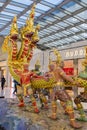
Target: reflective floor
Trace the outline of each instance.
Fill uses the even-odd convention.
[[[16,105],[18,105],[18,100],[15,95],[11,94],[13,93],[13,90],[11,89],[5,88],[4,92],[5,98],[1,98],[0,101],[0,123],[3,128],[4,126],[4,129],[2,130],[76,130],[72,128],[69,123],[69,117],[66,115],[64,115],[64,111],[60,105],[59,101],[58,103],[57,101],[58,106],[57,115],[58,118],[55,121],[48,118],[48,115],[52,113],[51,112],[50,109],[47,110],[41,109],[40,110],[40,105],[38,101],[37,101],[40,112],[39,114],[34,113],[33,110],[31,103],[29,103],[30,98],[25,98],[25,104],[26,104],[24,108],[20,108]],[[79,130],[87,130],[87,122],[80,122],[83,127]],[[78,111],[75,110],[75,117],[78,117],[79,115]],[[49,108],[50,108],[50,102],[49,104]],[[86,114],[87,116],[87,113]]]

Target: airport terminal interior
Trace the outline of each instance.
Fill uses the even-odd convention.
[[[87,0],[0,0],[0,130],[77,130],[75,129],[83,130],[87,130]]]

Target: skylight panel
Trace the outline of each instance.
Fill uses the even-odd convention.
[[[81,2],[85,2],[83,3],[87,4],[87,0],[81,0]]]
[[[82,36],[86,38],[87,38],[87,33],[81,33],[83,34],[79,34]]]
[[[8,15],[10,16],[6,15],[0,14],[1,19],[2,18],[11,19],[9,20],[13,19],[13,16]]]
[[[10,4],[11,5],[23,8],[27,8],[27,5],[18,3],[18,2],[11,1]]]
[[[79,5],[72,1],[68,3],[63,6],[62,7],[62,8],[71,12],[73,12],[82,8],[83,7]]]
[[[64,1],[65,0],[44,0],[52,4],[57,5],[58,5]]]
[[[66,16],[66,14],[62,12],[58,11],[60,10],[56,10],[52,12],[52,14],[57,16],[61,18],[65,16]]]
[[[8,18],[4,18],[0,17],[0,20],[9,21],[11,20]]]
[[[87,24],[85,23],[82,24],[78,26],[82,28],[84,29],[87,29]]]
[[[69,25],[63,22],[61,22],[57,23],[61,26],[65,27],[69,26]]]
[[[23,8],[11,5],[7,5],[6,8],[10,9],[14,10],[13,9],[17,11],[23,11],[25,9]]]
[[[55,6],[55,5],[50,3],[47,1],[41,1],[40,3],[49,7],[54,8]]]
[[[78,23],[79,21],[79,20],[73,17],[71,17],[66,20],[72,23]]]
[[[26,23],[20,22],[22,21],[17,21],[18,24],[20,24],[24,25]]]
[[[18,21],[25,23],[26,21],[26,20],[19,18]]]
[[[22,19],[26,20],[28,18],[24,16],[21,16],[20,19]]]
[[[56,30],[58,30],[58,28],[54,26],[52,26],[49,28]]]
[[[1,4],[2,3],[6,2],[6,0],[0,0]]]
[[[4,25],[0,24],[0,28],[4,27],[2,26]]]
[[[78,28],[74,27],[70,29],[71,31],[78,32],[80,31]]]
[[[10,8],[5,8],[4,11],[10,13],[14,13],[12,14],[16,15],[20,13],[20,11],[14,10],[8,9]]]
[[[43,18],[52,22],[53,22],[57,19],[47,16],[46,16]]]
[[[37,17],[41,15],[41,13],[39,13],[35,12],[35,16]]]
[[[45,11],[41,9],[36,9],[38,8],[34,9],[37,11],[34,11],[42,14],[46,12]]]
[[[0,3],[0,7],[2,7],[4,3]]]
[[[3,11],[2,10],[1,14],[6,15],[10,16],[8,15],[13,16],[15,15],[12,13],[7,12]]]
[[[63,33],[68,35],[71,34],[70,32],[66,31],[62,31]]]
[[[76,15],[77,16],[81,17],[83,19],[87,19],[87,10],[85,11],[84,11]]]
[[[76,35],[74,35],[73,38],[75,38],[77,40],[81,39]]]
[[[8,21],[2,20],[0,18],[0,24],[4,24],[4,25],[8,23]]]
[[[21,4],[29,5],[33,3],[32,1],[28,0],[13,0],[11,1],[17,2]]]
[[[43,5],[39,3],[38,3],[36,7],[38,9],[45,10],[43,11],[47,11],[51,8],[50,7]]]

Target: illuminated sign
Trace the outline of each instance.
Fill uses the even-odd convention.
[[[85,55],[85,49],[83,48],[79,48],[81,49],[78,48],[76,49],[72,49],[65,51],[65,55],[64,53],[66,59],[67,58],[78,58],[86,56]]]

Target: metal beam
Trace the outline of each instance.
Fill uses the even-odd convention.
[[[47,25],[43,28],[41,28],[41,31],[46,28],[50,28],[49,27],[62,21],[62,23],[64,19],[65,20],[71,17],[73,17],[73,16],[78,14],[81,13],[81,12],[86,10],[87,8],[84,8],[80,9],[76,11],[70,15],[67,15],[60,19],[61,20],[57,19],[56,21],[52,22],[52,24]]]
[[[66,43],[64,44],[55,46],[51,46],[50,49],[52,49],[53,47],[56,48],[54,47],[58,48],[56,47],[66,46],[68,44]],[[85,40],[78,40],[75,42],[74,43],[77,43],[79,41],[83,41]],[[73,43],[74,42],[73,41],[69,43],[69,45]],[[86,37],[85,41],[86,39],[87,39]],[[86,45],[85,44],[85,46],[86,46]],[[76,48],[76,47],[75,46],[75,48]],[[64,50],[64,49],[63,48],[63,50]]]
[[[66,30],[80,25],[84,23],[81,21],[81,22],[76,23],[67,27],[63,28],[65,29],[62,28],[57,31],[60,32],[61,32]],[[58,32],[56,31],[57,32],[52,32],[47,35],[47,34],[42,37],[41,38],[41,39],[49,36],[54,35]],[[85,22],[86,24],[87,20],[85,20],[85,21],[84,24]],[[42,31],[42,30],[41,29],[41,31]]]
[[[12,1],[10,0],[6,0],[6,1],[0,9],[0,12],[4,10],[7,5]]]
[[[33,5],[32,3],[31,5],[30,5],[26,8],[19,14],[18,13],[17,18],[21,17],[23,15],[29,10],[30,10]],[[0,33],[2,31],[12,23],[12,20],[8,22],[5,26],[0,29]],[[36,4],[40,2],[42,0],[38,0],[34,2],[36,3]],[[7,0],[8,2],[5,3],[9,3],[9,1],[10,1],[12,0]],[[6,5],[7,5],[8,4],[6,4]],[[1,11],[2,11],[2,10],[1,9]]]
[[[66,4],[72,0],[66,0],[64,1],[60,4],[54,8],[51,8],[51,9],[47,11],[43,14],[36,18],[36,22],[38,19],[38,21],[42,19],[43,17],[47,16],[54,11],[58,9],[62,6]]]
[[[80,35],[81,33],[85,33],[84,32],[85,31],[79,31],[81,32],[76,32],[75,34],[71,34],[67,36],[63,36],[63,38],[56,38],[56,39],[52,41],[53,40],[49,40],[49,43],[55,42],[61,40],[65,38],[71,38],[73,36]],[[87,32],[86,30],[85,32],[86,34]],[[44,42],[44,44],[48,44],[46,43]],[[86,39],[85,37],[84,39]],[[77,41],[77,40],[76,39],[76,41]],[[41,43],[41,45],[42,45],[42,44]]]
[[[86,7],[87,7],[87,3],[86,5],[84,2],[81,2],[77,0],[72,0],[81,6]]]

